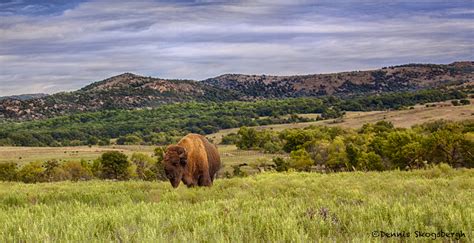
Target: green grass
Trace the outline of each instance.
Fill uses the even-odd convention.
[[[88,242],[92,241],[161,242],[173,241],[178,242],[251,241],[271,242],[280,241],[379,241],[381,238],[372,238],[371,232],[377,230],[389,232],[413,231],[439,232],[457,232],[462,230],[466,235],[462,240],[467,242],[473,240],[474,218],[474,170],[442,168],[409,172],[392,171],[379,173],[375,172],[366,173],[360,172],[329,174],[303,173],[264,173],[249,177],[217,180],[212,188],[196,188],[188,189],[182,186],[175,190],[167,183],[130,181],[126,182],[67,182],[40,184],[0,183],[0,242],[23,241],[31,242],[60,241]],[[409,240],[416,240],[413,235]]]

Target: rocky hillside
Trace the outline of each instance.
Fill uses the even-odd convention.
[[[456,62],[448,65],[411,64],[368,71],[359,71],[325,74],[286,76],[227,74],[201,81],[183,80],[169,80],[140,76],[128,73],[112,77],[102,81],[93,83],[77,91],[59,93],[48,96],[25,100],[9,98],[0,101],[0,119],[39,119],[78,112],[112,109],[131,109],[155,107],[165,103],[192,101],[214,101],[245,100],[307,96],[338,95],[345,96],[349,95],[414,90],[444,86],[474,84],[474,62]]]
[[[3,100],[7,99],[24,100],[28,100],[45,97],[49,95],[47,94],[41,93],[38,93],[34,94],[25,94],[9,96],[4,96],[0,97],[0,101]]]
[[[208,84],[225,89],[239,92],[247,97],[254,98],[262,97],[269,98],[307,96],[330,95],[335,94],[342,95],[368,93],[401,91],[414,90],[449,85],[457,85],[474,81],[474,62],[457,62],[447,65],[417,64],[412,64],[383,68],[378,70],[345,72],[340,73],[293,76],[242,75],[240,74],[227,74],[202,81]]]
[[[177,102],[194,101],[217,101],[234,100],[239,97],[230,91],[224,90],[195,81],[185,80],[166,80],[157,78],[145,77],[129,73],[125,73],[87,86],[77,91],[71,92],[64,92],[37,99],[23,101],[15,99],[6,99],[0,102],[0,118],[18,119],[22,120],[31,119],[39,119],[78,112],[103,110],[110,109],[130,109],[156,107],[161,104]]]

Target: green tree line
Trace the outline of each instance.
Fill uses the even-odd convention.
[[[272,153],[289,153],[289,159],[278,158],[273,161],[278,170],[286,170],[290,168],[303,171],[317,170],[344,171],[362,170],[366,171],[373,170],[407,169],[420,168],[433,164],[446,163],[453,167],[461,167],[474,168],[474,121],[454,122],[440,120],[434,122],[426,123],[409,128],[395,128],[391,122],[382,121],[372,124],[365,124],[361,129],[350,129],[337,127],[313,126],[302,129],[287,129],[280,132],[265,130],[258,131],[253,128],[242,127],[237,134],[229,134],[222,140],[231,143],[235,143],[239,149],[257,149]]]
[[[161,162],[163,158],[164,147],[157,147],[153,157],[142,153],[133,153],[129,159],[124,153],[116,151],[105,152],[100,157],[93,161],[70,161],[60,162],[56,160],[49,160],[44,162],[38,161],[28,163],[20,167],[17,163],[0,163],[0,181],[21,181],[26,183],[49,182],[69,180],[75,181],[97,179],[122,180],[130,180],[130,179],[151,181],[156,180],[166,180],[163,167]]]

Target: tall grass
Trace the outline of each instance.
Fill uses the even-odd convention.
[[[133,242],[244,241],[349,241],[379,241],[381,238],[372,238],[371,231],[380,230],[388,232],[414,231],[439,232],[457,232],[462,230],[466,235],[463,241],[473,240],[474,218],[474,170],[454,170],[443,166],[431,169],[409,172],[392,171],[386,172],[321,174],[309,173],[265,173],[250,177],[217,180],[212,188],[196,188],[188,189],[182,186],[175,190],[167,183],[135,181],[121,182],[106,182],[102,181],[49,183],[43,184],[0,183],[0,242],[23,241],[33,242],[56,241],[122,241]],[[401,238],[389,238],[396,241]]]

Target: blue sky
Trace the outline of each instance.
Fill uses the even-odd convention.
[[[373,69],[385,66],[409,63],[448,63],[460,60],[474,60],[474,1],[404,0],[300,0],[254,0],[216,1],[212,0],[178,1],[139,0],[128,1],[92,0],[88,1],[70,0],[38,1],[28,0],[0,0],[0,95],[43,92],[50,93],[79,89],[89,83],[125,72],[165,78],[194,79],[198,80],[227,73],[290,75]]]

